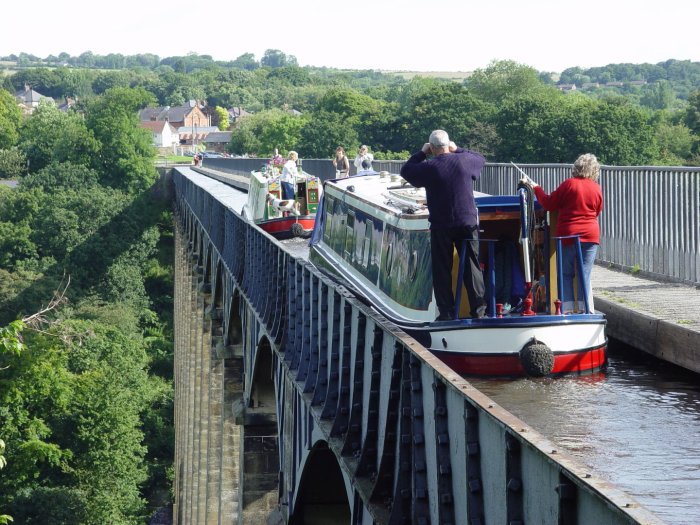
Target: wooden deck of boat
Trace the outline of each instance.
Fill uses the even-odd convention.
[[[596,265],[592,277],[596,310],[603,312],[607,318],[607,335],[662,359],[700,374],[700,286],[661,281]],[[248,186],[247,177],[197,166],[197,171],[245,191]]]

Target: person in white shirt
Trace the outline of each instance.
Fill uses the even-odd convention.
[[[290,151],[288,155],[288,159],[284,165],[280,179],[282,190],[282,199],[295,199],[295,189],[296,177],[298,173],[296,162],[298,158],[298,155],[296,151]]]
[[[368,152],[368,148],[366,145],[362,145],[359,150],[358,154],[354,161],[354,165],[357,169],[358,172],[363,171],[371,170],[372,168],[373,155]]]

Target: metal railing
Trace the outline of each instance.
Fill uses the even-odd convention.
[[[597,262],[642,272],[654,277],[689,283],[700,284],[700,168],[680,167],[655,167],[651,166],[631,167],[602,166],[600,178],[605,204],[600,217],[601,241],[597,256]],[[481,180],[474,185],[476,190],[495,195],[515,194],[520,175],[514,166],[504,163],[487,163],[482,172]],[[519,166],[546,191],[551,192],[570,175],[571,164],[535,164]],[[246,174],[264,164],[268,159],[205,159],[205,167],[237,174]],[[329,159],[303,159],[303,169],[325,180],[335,177],[335,171]],[[378,171],[399,172],[405,161],[375,161],[372,167]]]
[[[700,168],[680,167],[626,167],[602,166],[599,180],[605,203],[599,219],[601,240],[596,261],[627,269],[634,269],[655,277],[696,284],[700,283]],[[485,167],[476,189],[491,194],[510,194],[515,192],[520,175],[512,165],[488,163]],[[519,166],[547,192],[551,192],[570,175],[571,165],[553,164]]]

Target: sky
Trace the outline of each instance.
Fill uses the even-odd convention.
[[[245,53],[253,53],[258,61],[267,49],[277,49],[296,58],[300,66],[407,71],[471,71],[487,67],[494,60],[512,60],[541,71],[558,72],[574,66],[585,68],[618,63],[656,63],[671,59],[700,61],[697,24],[700,17],[700,2],[689,0],[665,0],[657,3],[644,0],[592,0],[573,2],[569,0],[487,0],[477,4],[466,0],[359,0],[340,4],[329,0],[297,0],[286,2],[263,0],[208,0],[202,3],[179,0],[122,0],[57,2],[38,0],[31,11],[18,13],[13,21],[5,20],[0,31],[0,56],[25,52],[42,58],[64,52],[77,56],[88,50],[98,55],[153,53],[162,58],[189,54],[210,55],[216,60],[232,60]]]

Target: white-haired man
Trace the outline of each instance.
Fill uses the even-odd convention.
[[[483,317],[486,309],[484,296],[485,288],[479,260],[478,229],[478,214],[473,194],[473,183],[479,176],[486,159],[478,153],[457,147],[444,130],[435,130],[430,134],[429,141],[423,145],[422,149],[412,155],[401,170],[401,176],[415,187],[425,187],[430,221],[433,286],[439,315],[437,321],[453,320],[455,312],[455,302],[452,290],[452,264],[454,246],[459,250],[462,241],[467,240],[466,260],[464,264],[464,284],[467,291],[472,317]]]

